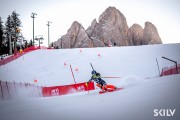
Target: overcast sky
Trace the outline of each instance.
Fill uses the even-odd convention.
[[[140,25],[144,28],[144,22],[148,21],[152,22],[156,27],[158,31],[163,43],[180,43],[180,11],[180,0],[1,0],[0,7],[0,18],[1,16],[4,23],[9,15],[11,15],[12,11],[16,10],[16,12],[20,14],[19,18],[21,19],[22,25],[21,29],[23,34],[28,40],[32,38],[32,27],[33,21],[31,17],[32,12],[38,13],[35,19],[35,35],[43,35],[43,36],[47,45],[48,33],[47,21],[51,21],[50,28],[50,41],[56,41],[62,35],[66,34],[71,25],[73,21],[77,21],[83,25],[85,29],[90,25],[94,18],[98,19],[100,15],[104,12],[104,10],[110,6],[114,6],[123,13],[126,18],[129,27],[136,23]]]

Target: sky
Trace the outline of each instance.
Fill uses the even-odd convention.
[[[180,7],[180,0],[33,0],[29,1],[21,0],[1,0],[0,7],[0,18],[1,16],[4,23],[7,18],[14,10],[21,15],[19,17],[22,23],[21,31],[26,39],[28,40],[32,39],[33,35],[33,20],[31,17],[31,13],[33,12],[37,14],[34,19],[35,23],[35,36],[42,35],[44,38],[44,45],[47,46],[48,40],[48,31],[47,22],[50,21],[52,22],[49,27],[50,33],[50,42],[58,40],[62,35],[66,34],[68,30],[74,21],[77,21],[82,24],[85,29],[86,29],[90,26],[92,21],[96,18],[98,22],[99,16],[110,6],[114,6],[123,13],[126,18],[128,26],[131,27],[135,23],[140,24],[144,29],[144,22],[148,21],[152,22],[156,27],[163,43],[165,44],[172,43],[180,43],[180,37],[179,33],[180,23],[180,13],[179,15]]]

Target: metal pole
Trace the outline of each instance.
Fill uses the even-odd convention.
[[[50,47],[50,43],[49,32],[49,22],[48,24],[48,47]]]
[[[158,66],[159,75],[160,77],[160,72],[159,65],[156,57],[157,66]]]
[[[177,74],[180,72],[178,72],[177,61],[176,63],[176,68]]]
[[[47,24],[48,28],[48,47],[50,47],[50,38],[49,29],[50,23],[53,23],[50,21],[49,20]]]
[[[34,21],[35,15],[38,15],[36,13],[32,13],[31,16],[33,19],[33,47],[34,45]]]
[[[33,47],[34,45],[34,16],[33,18]]]

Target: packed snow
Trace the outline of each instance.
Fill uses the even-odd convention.
[[[180,116],[180,75],[174,75],[159,77],[159,73],[156,60],[157,59],[159,64],[160,70],[164,67],[169,66],[173,66],[174,64],[166,60],[162,59],[162,56],[170,58],[180,63],[180,57],[179,53],[180,49],[180,44],[168,44],[166,45],[149,45],[145,46],[123,47],[89,48],[46,50],[39,50],[33,51],[7,64],[0,67],[0,79],[4,81],[12,81],[33,83],[35,79],[38,80],[37,85],[44,86],[56,86],[61,85],[74,84],[69,65],[72,65],[75,77],[77,83],[82,82],[87,82],[90,78],[92,69],[89,63],[93,63],[94,69],[101,73],[101,77],[121,77],[119,78],[104,78],[107,84],[111,84],[125,88],[122,90],[99,95],[99,90],[97,87],[94,91],[84,92],[54,97],[36,98],[23,99],[8,101],[0,101],[0,119],[5,120],[73,120],[132,120],[136,119],[141,120],[165,120],[163,119],[172,120],[179,120]],[[176,109],[174,116],[154,116],[154,109]]]

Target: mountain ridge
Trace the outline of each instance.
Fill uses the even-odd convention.
[[[145,22],[145,26],[143,29],[139,24],[135,23],[130,27],[128,27],[127,23],[126,18],[119,10],[114,7],[109,6],[101,15],[100,14],[98,21],[95,19],[92,21],[90,26],[85,30],[83,26],[77,21],[74,21],[71,26],[68,30],[66,34],[61,37],[61,38],[54,42],[54,46],[60,48],[86,48],[95,47],[116,46],[132,46],[141,45],[158,44],[162,44],[162,42],[157,30],[157,28],[151,22],[147,21]]]

